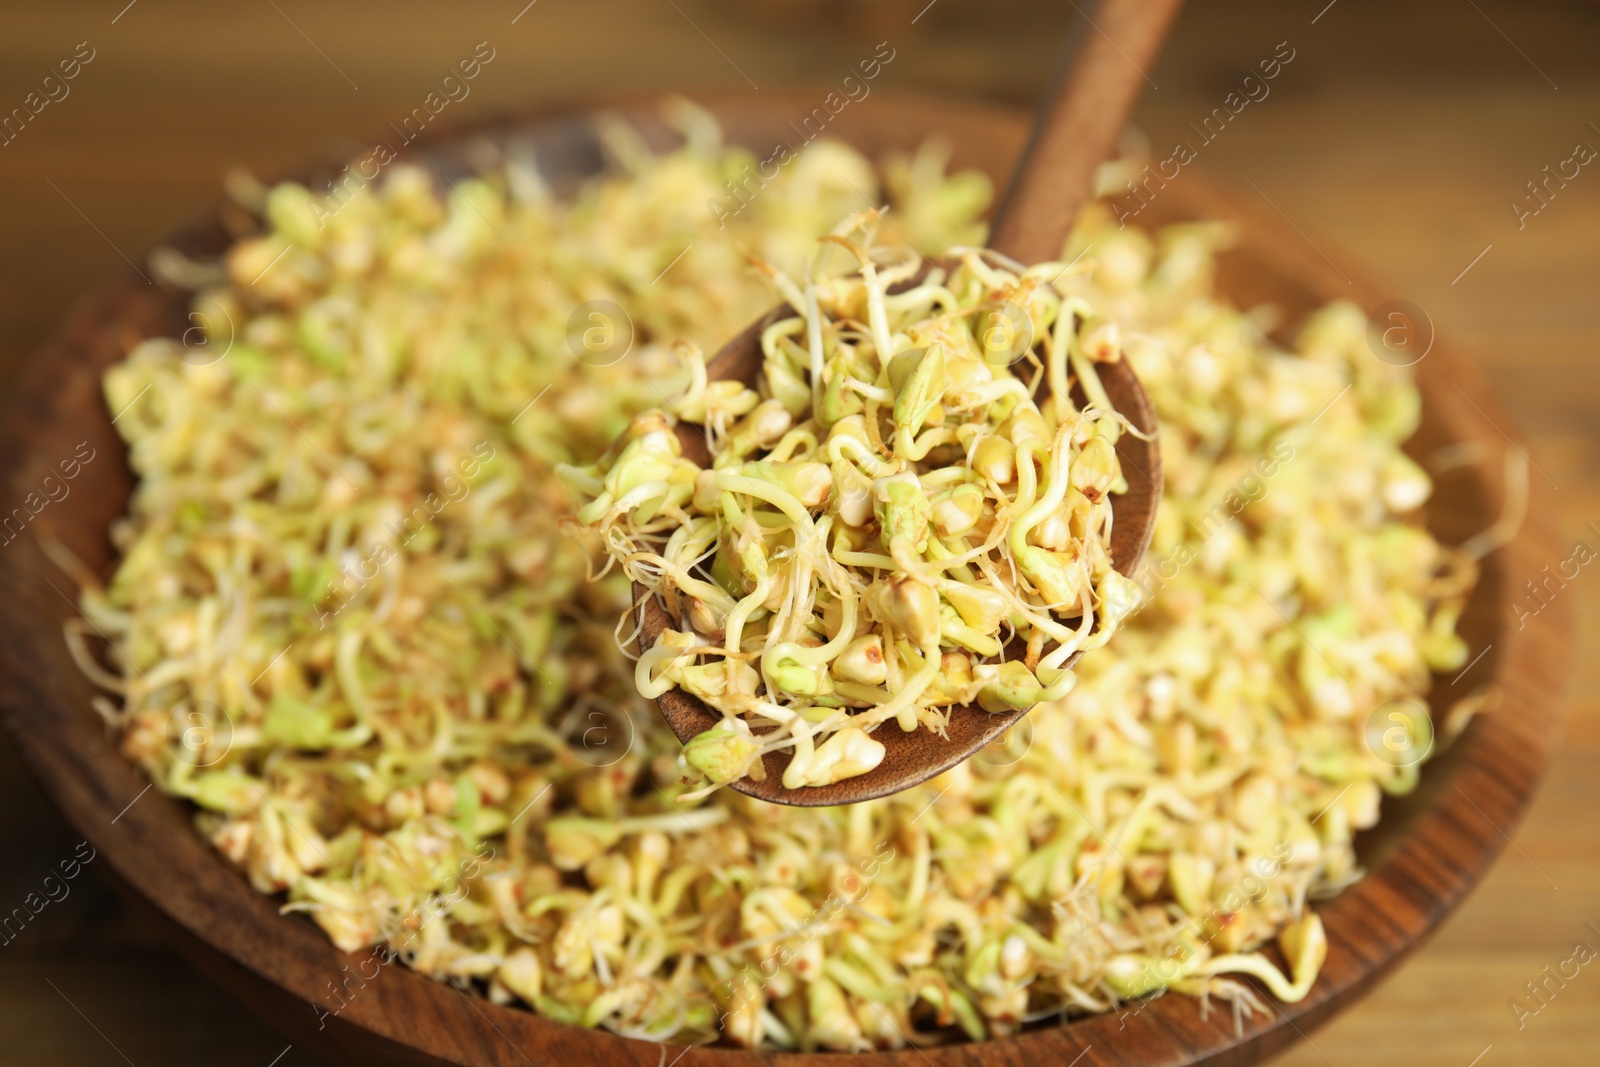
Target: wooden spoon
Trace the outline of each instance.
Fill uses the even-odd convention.
[[[1109,156],[1145,78],[1143,70],[1153,59],[1182,0],[1101,0],[1091,16],[1080,10],[1052,90],[1043,102],[1013,179],[992,221],[990,247],[1025,264],[1058,257],[1081,205],[1091,195],[1094,170]],[[791,753],[781,750],[764,755],[765,781],[741,778],[731,787],[762,800],[801,806],[827,806],[859,802],[898,792],[943,772],[990,743],[1028,712],[990,713],[974,705],[952,709],[945,738],[922,727],[907,734],[890,721],[873,731],[887,752],[875,770],[825,786],[786,789],[781,781]],[[1150,542],[1162,480],[1159,450],[1155,442],[1124,434],[1116,447],[1129,488],[1113,498],[1112,561],[1118,572],[1132,576]],[[726,344],[707,365],[711,379],[737,379],[754,386],[762,365],[760,334],[769,324],[794,313],[780,306]],[[1158,425],[1150,402],[1126,360],[1096,366],[1106,391],[1117,410],[1152,439]],[[676,735],[685,742],[721,721],[722,714],[680,688],[661,695],[657,705]],[[677,626],[654,595],[635,584],[635,596],[641,605],[641,648],[653,647],[663,630]],[[711,463],[704,439],[694,428],[679,426],[685,455],[704,465]]]

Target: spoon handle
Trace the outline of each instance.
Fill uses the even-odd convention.
[[[1095,170],[1111,153],[1139,93],[1149,81],[1148,72],[1183,0],[1081,0],[1071,5],[1079,13],[1050,90],[1040,106],[1029,139],[993,219],[990,247],[1027,264],[1057,258],[1081,206],[1091,195]]]

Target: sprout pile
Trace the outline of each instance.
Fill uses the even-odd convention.
[[[684,393],[639,416],[595,464],[560,471],[585,504],[579,511],[629,577],[660,597],[679,629],[666,629],[636,665],[639,692],[653,698],[678,685],[722,713],[722,720],[687,743],[686,761],[716,786],[761,770],[764,753],[793,748],[781,782],[787,789],[827,785],[874,769],[886,751],[871,732],[892,720],[907,733],[923,725],[942,734],[952,707],[974,704],[989,712],[1021,710],[1066,696],[1074,682],[1069,656],[1104,644],[1138,600],[1138,588],[1110,565],[1111,494],[1127,490],[1114,444],[1128,426],[1108,400],[1093,364],[1121,358],[1117,329],[1080,296],[1085,276],[1058,262],[1023,268],[977,250],[961,250],[953,268],[928,267],[914,248],[873,248],[876,210],[849,217],[824,238],[803,289],[778,268],[759,263],[795,313],[762,331],[759,390],[731,380],[710,381],[699,349],[684,352],[693,373]],[[710,467],[686,458],[673,426],[679,420],[699,425],[708,440]],[[1081,411],[1070,398],[1069,373],[1090,399]],[[1034,390],[1046,379],[1053,389],[1041,407]],[[1021,658],[1003,655],[1012,641],[1026,648]]]
[[[593,469],[642,413],[698,388],[683,341],[711,352],[775,301],[750,255],[790,278],[816,278],[818,335],[787,325],[769,338],[785,428],[772,443],[746,412],[713,429],[725,447],[746,427],[768,457],[713,468],[713,479],[841,442],[850,505],[885,528],[782,512],[829,550],[905,558],[910,574],[941,563],[956,484],[927,485],[930,536],[897,538],[899,500],[847,428],[852,411],[819,408],[809,340],[822,340],[824,407],[830,357],[856,381],[831,399],[889,410],[897,378],[872,313],[842,309],[866,284],[832,269],[812,275],[817,238],[868,207],[892,207],[869,255],[888,274],[923,254],[982,243],[987,181],[946,171],[936,147],[875,165],[841,144],[812,142],[722,226],[705,208],[755,156],[725,145],[705,113],[681,102],[668,111],[685,143],[656,156],[622,123],[604,124],[608,171],[557,199],[515,143],[480,176],[442,183],[397,162],[377,181],[333,194],[232,180],[237,241],[220,264],[163,256],[160,277],[194,289],[197,332],[141,341],[104,381],[139,484],[112,536],[122,561],[106,583],[79,568],[84,617],[66,635],[85,670],[110,692],[96,707],[160,790],[194,802],[198,828],[252,883],[368,959],[329,975],[315,1009],[338,1014],[387,961],[554,1019],[654,1040],[810,1049],[897,1048],[1014,1033],[1029,1022],[1122,1009],[1165,990],[1226,1002],[1237,1015],[1307,994],[1327,943],[1309,902],[1360,877],[1351,840],[1378,819],[1380,796],[1414,788],[1417,767],[1367,737],[1374,715],[1466,658],[1453,627],[1477,573],[1472,553],[1439,545],[1415,520],[1431,485],[1400,449],[1419,417],[1411,373],[1373,359],[1356,307],[1326,307],[1286,347],[1268,337],[1270,317],[1229,307],[1212,286],[1222,227],[1191,224],[1145,235],[1089,207],[1060,259],[1074,268],[1032,299],[1084,301],[1116,336],[1159,410],[1167,483],[1138,608],[1062,698],[1044,701],[1002,742],[919,788],[848,808],[784,808],[714,789],[632,684],[635,669],[613,632],[632,595],[620,568],[593,584],[608,543],[583,536],[558,468]],[[629,520],[702,641],[729,634],[746,579],[782,552],[738,482],[717,500],[664,547],[637,508]],[[578,358],[566,340],[575,306],[613,300],[633,320],[634,349],[610,365]],[[829,609],[800,585],[758,602],[800,669],[821,661],[797,623]],[[969,256],[946,283],[958,309],[1028,275]],[[1040,418],[1084,451],[1116,431],[1102,415],[1040,404]],[[740,571],[703,587],[679,580],[725,533]],[[979,439],[1028,447],[993,424],[1008,373],[991,365],[987,404]],[[883,304],[882,331],[931,317],[915,296]],[[1060,596],[1018,577],[1025,614],[1036,628]],[[932,659],[933,643],[912,638],[894,648],[903,674]],[[1404,720],[1421,759],[1427,716]],[[983,479],[984,512],[1004,481]]]

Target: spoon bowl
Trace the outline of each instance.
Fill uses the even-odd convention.
[[[976,753],[1027,714],[1026,710],[991,713],[974,704],[952,709],[945,737],[923,728],[906,733],[891,722],[878,725],[872,736],[885,746],[884,758],[874,770],[827,785],[788,789],[781,781],[792,754],[787,751],[768,752],[763,758],[764,782],[746,776],[730,784],[734,789],[767,801],[802,806],[826,806],[854,803],[892,794],[935,776]],[[1144,437],[1124,432],[1116,447],[1128,489],[1111,497],[1113,519],[1110,552],[1115,570],[1132,578],[1149,545],[1163,481],[1155,415],[1148,397],[1126,360],[1097,364],[1097,371],[1111,403]],[[795,314],[789,308],[776,308],[725,345],[708,363],[708,378],[738,380],[754,387],[762,366],[761,333],[772,323]],[[677,737],[685,743],[721,720],[723,714],[686,691],[675,687],[658,697],[658,707]],[[664,629],[684,627],[666,611],[657,597],[635,583],[634,598],[640,605],[640,648],[653,647]],[[705,439],[696,427],[679,423],[676,430],[685,456],[705,467],[712,462]],[[1007,651],[1007,658],[1022,658],[1025,642],[1018,640]],[[1069,669],[1083,655],[1081,651],[1067,659]]]

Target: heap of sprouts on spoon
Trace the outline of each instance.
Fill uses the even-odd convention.
[[[1071,691],[1073,654],[1103,645],[1138,602],[1137,586],[1111,566],[1112,494],[1127,490],[1114,445],[1131,428],[1107,400],[1094,364],[1122,359],[1117,327],[1080,298],[1064,296],[1054,284],[1074,268],[1056,261],[1028,267],[984,249],[958,249],[932,265],[911,249],[873,247],[878,211],[851,216],[823,238],[805,286],[757,260],[795,314],[764,329],[759,390],[733,380],[710,380],[699,348],[681,345],[689,383],[662,408],[642,413],[595,464],[560,471],[584,502],[578,520],[598,531],[610,556],[677,621],[637,661],[636,684],[647,698],[679,686],[721,713],[722,720],[686,745],[685,762],[713,788],[762,771],[763,754],[792,747],[784,787],[825,786],[874,769],[886,750],[871,734],[886,723],[943,733],[952,710],[974,704],[989,712],[1021,710]],[[681,421],[704,428],[710,467],[687,458],[674,428]]]

